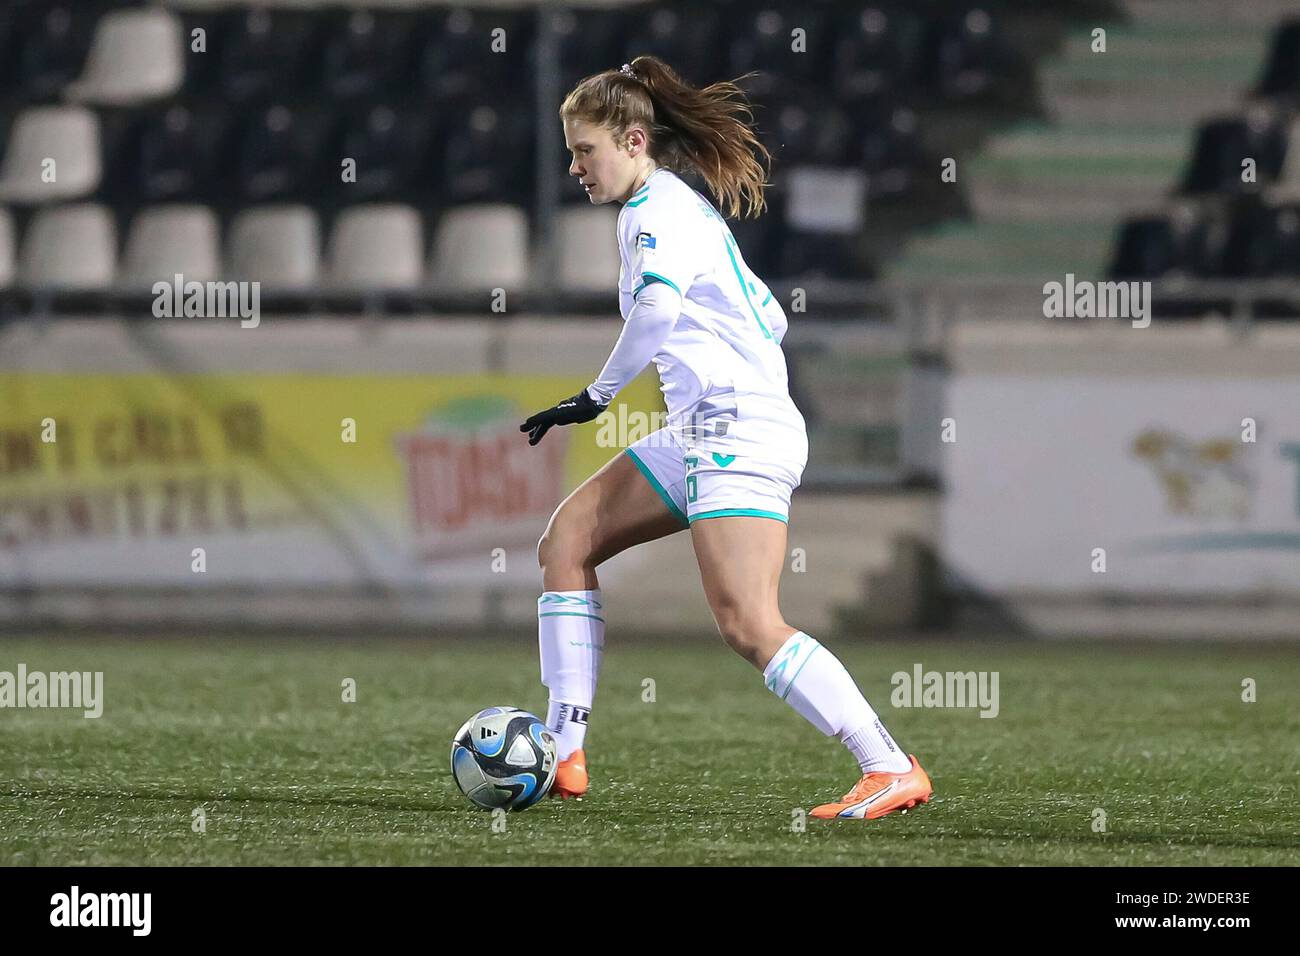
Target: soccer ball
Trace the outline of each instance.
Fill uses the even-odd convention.
[[[455,735],[451,749],[451,770],[458,787],[473,804],[485,810],[504,808],[518,811],[530,807],[547,794],[553,782],[557,766],[556,744],[553,736],[535,715],[514,707],[489,707],[472,716]]]

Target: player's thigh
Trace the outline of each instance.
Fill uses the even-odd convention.
[[[722,516],[693,521],[690,525],[693,545],[701,573],[703,589],[718,626],[724,637],[742,637],[747,633],[783,623],[778,600],[779,581],[783,567],[787,540],[787,525],[773,518],[751,516]]]
[[[544,566],[550,560],[595,566],[635,545],[655,540],[685,529],[685,525],[626,452],[620,452],[570,494],[553,513],[539,546],[539,562]]]

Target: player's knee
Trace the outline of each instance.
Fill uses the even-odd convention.
[[[587,562],[586,549],[578,546],[573,536],[567,535],[553,520],[539,540],[537,548],[538,565],[544,572],[548,567],[554,569],[582,568]]]
[[[728,607],[714,611],[714,615],[720,636],[729,647],[743,658],[751,662],[755,661],[762,652],[765,645],[765,636],[768,629],[760,618],[737,607]]]

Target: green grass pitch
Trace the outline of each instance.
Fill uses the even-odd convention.
[[[764,689],[759,675],[706,632],[698,640],[648,643],[611,635],[587,744],[593,791],[581,802],[546,801],[493,829],[493,816],[468,806],[447,770],[450,737],[462,721],[481,707],[507,703],[545,714],[532,633],[508,641],[37,639],[0,640],[0,670],[103,670],[105,705],[99,720],[57,710],[0,710],[0,863],[10,865],[363,864],[1293,865],[1300,837],[1296,805],[1300,768],[1300,655],[1286,645],[999,643],[830,643],[906,750],[915,751],[935,781],[935,797],[927,807],[872,822],[797,820],[795,811],[838,796],[858,778],[857,768],[838,742],[823,737]],[[928,670],[998,670],[1001,713],[991,720],[972,710],[891,707],[890,676],[919,662]],[[1258,681],[1258,701],[1244,704],[1240,687],[1247,676]],[[358,683],[356,703],[341,702],[341,683],[350,676]],[[206,831],[194,832],[194,811],[202,808]],[[1094,831],[1095,810],[1105,812],[1105,832]],[[654,680],[654,702],[644,701],[646,678]]]

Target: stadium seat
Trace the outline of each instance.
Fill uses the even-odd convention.
[[[1276,244],[1275,275],[1289,277],[1300,277],[1300,201],[1290,201],[1273,206],[1274,220],[1274,239]]]
[[[790,80],[805,83],[821,81],[826,62],[824,15],[814,7],[801,8],[798,12],[776,6],[764,6],[756,10],[748,10],[733,21],[732,38],[727,50],[731,75],[739,75],[754,71],[759,73],[745,84],[747,89],[760,98],[768,95]],[[804,52],[794,51],[792,33],[796,29],[803,30]]]
[[[327,177],[331,183],[331,193],[345,202],[364,202],[399,198],[411,201],[435,191],[439,185],[441,172],[433,145],[436,141],[434,120],[424,110],[396,108],[384,103],[376,103],[341,118],[335,133],[335,146],[330,154],[331,165]],[[341,175],[343,158],[355,160],[355,181],[344,181]]]
[[[1296,118],[1291,124],[1287,133],[1284,155],[1275,183],[1269,192],[1277,200],[1300,199],[1300,118]]]
[[[922,26],[917,18],[901,10],[867,7],[853,12],[838,24],[833,63],[833,82],[835,91],[842,104],[853,105],[882,101],[890,97],[895,89],[908,89],[914,78]]]
[[[411,206],[399,204],[372,204],[343,209],[334,224],[329,245],[326,283],[334,289],[411,289],[420,285],[423,269],[422,228],[419,213]]]
[[[18,203],[41,203],[82,197],[94,191],[100,183],[101,167],[98,118],[82,106],[29,107],[18,115],[6,146],[3,163],[0,167],[0,200]],[[53,181],[46,182],[47,160],[53,160]]]
[[[616,288],[619,276],[620,262],[617,238],[617,212],[608,206],[571,206],[560,209],[557,225],[557,238],[559,254],[559,278],[561,289],[588,292],[607,291]]]
[[[225,28],[217,53],[220,57],[218,82],[225,98],[234,104],[266,101],[305,88],[304,78],[311,73],[312,59],[316,52],[317,20],[301,11],[254,9],[240,12],[237,21]]]
[[[112,215],[106,207],[91,203],[43,207],[37,211],[28,225],[22,245],[19,267],[19,285],[33,290],[88,290],[109,288],[114,280],[116,265],[116,229]]]
[[[89,16],[81,3],[63,2],[50,4],[33,4],[19,11],[15,27],[17,38],[17,83],[26,102],[46,102],[58,97],[65,86],[81,73],[91,40],[95,19],[93,13]]]
[[[198,111],[174,103],[163,110],[136,114],[113,152],[105,178],[105,197],[124,205],[210,198],[220,194],[218,171],[225,157],[221,144],[222,125],[220,112]]]
[[[927,22],[921,42],[918,78],[924,92],[944,104],[1028,107],[1036,98],[1036,85],[1032,68],[1014,48],[1003,40],[997,22],[985,9],[974,7],[955,14],[934,17]]]
[[[180,89],[184,77],[183,40],[180,20],[168,11],[153,8],[113,10],[98,22],[93,43],[81,78],[67,86],[66,96],[73,101],[112,106],[129,105],[172,95]]]
[[[300,291],[315,286],[320,270],[320,227],[317,215],[310,207],[299,205],[273,205],[244,210],[237,214],[231,225],[228,235],[225,278],[243,281],[259,281],[265,291]]]
[[[810,89],[788,89],[770,98],[765,121],[759,128],[760,139],[772,155],[774,165],[784,168],[799,164],[839,165],[849,161],[854,135],[854,127],[847,113],[834,103]]]
[[[626,38],[621,56],[610,66],[619,66],[639,55],[654,55],[670,64],[687,81],[697,84],[711,80],[720,41],[718,32],[720,17],[718,12],[703,5],[687,8],[655,4],[645,8],[630,10],[623,32]]]
[[[1222,273],[1225,278],[1241,279],[1266,277],[1272,273],[1274,266],[1273,224],[1271,212],[1265,205],[1258,193],[1239,197],[1232,205],[1229,218]]]
[[[458,205],[504,201],[523,205],[532,198],[534,144],[531,126],[531,111],[523,113],[505,103],[492,104],[484,103],[474,107],[465,115],[456,117],[442,137],[444,143],[442,184],[446,203]]]
[[[561,88],[568,90],[584,77],[612,68],[617,69],[623,61],[619,58],[623,48],[622,12],[616,10],[560,9],[552,13],[554,28],[558,41]]]
[[[1206,122],[1199,129],[1191,163],[1179,191],[1186,195],[1213,193],[1237,193],[1254,189],[1254,184],[1244,183],[1242,163],[1245,158],[1253,158],[1256,163],[1256,183],[1267,183],[1276,179],[1281,169],[1286,148],[1288,131],[1268,108],[1253,109],[1247,116],[1223,118]]]
[[[119,286],[133,289],[148,288],[158,281],[171,282],[175,274],[181,274],[185,281],[206,281],[219,279],[221,275],[219,228],[216,215],[209,207],[186,204],[170,204],[148,207],[140,211],[130,223],[118,281]]]
[[[1161,215],[1131,217],[1121,224],[1114,257],[1109,270],[1109,276],[1114,279],[1133,280],[1148,280],[1160,278],[1174,272],[1180,264],[1173,225],[1167,216]]]
[[[14,282],[16,253],[15,230],[13,218],[8,209],[0,207],[0,289],[8,288]]]
[[[1274,41],[1263,76],[1256,88],[1257,94],[1262,97],[1300,97],[1300,17],[1281,24],[1274,35]]]
[[[486,90],[532,89],[527,77],[532,54],[533,14],[518,11],[480,10],[456,7],[421,42],[417,55],[421,89],[432,101],[435,108],[478,98]],[[482,38],[496,28],[504,30],[505,53],[496,53]]]
[[[529,275],[528,222],[522,208],[505,204],[484,204],[451,209],[446,212],[437,226],[429,267],[429,281],[436,289],[452,290],[503,288],[519,288],[527,283]]]
[[[408,81],[409,69],[408,57],[412,38],[411,20],[379,10],[357,9],[347,14],[346,18],[332,29],[326,39],[321,59],[321,74],[319,86],[327,97],[337,100],[391,98],[397,81]]]
[[[239,197],[250,203],[311,199],[315,197],[323,182],[324,162],[317,149],[323,117],[320,112],[307,109],[293,109],[276,103],[247,117],[242,127],[235,130],[232,153],[236,156],[234,190]],[[340,168],[336,161],[332,166],[336,182]]]

